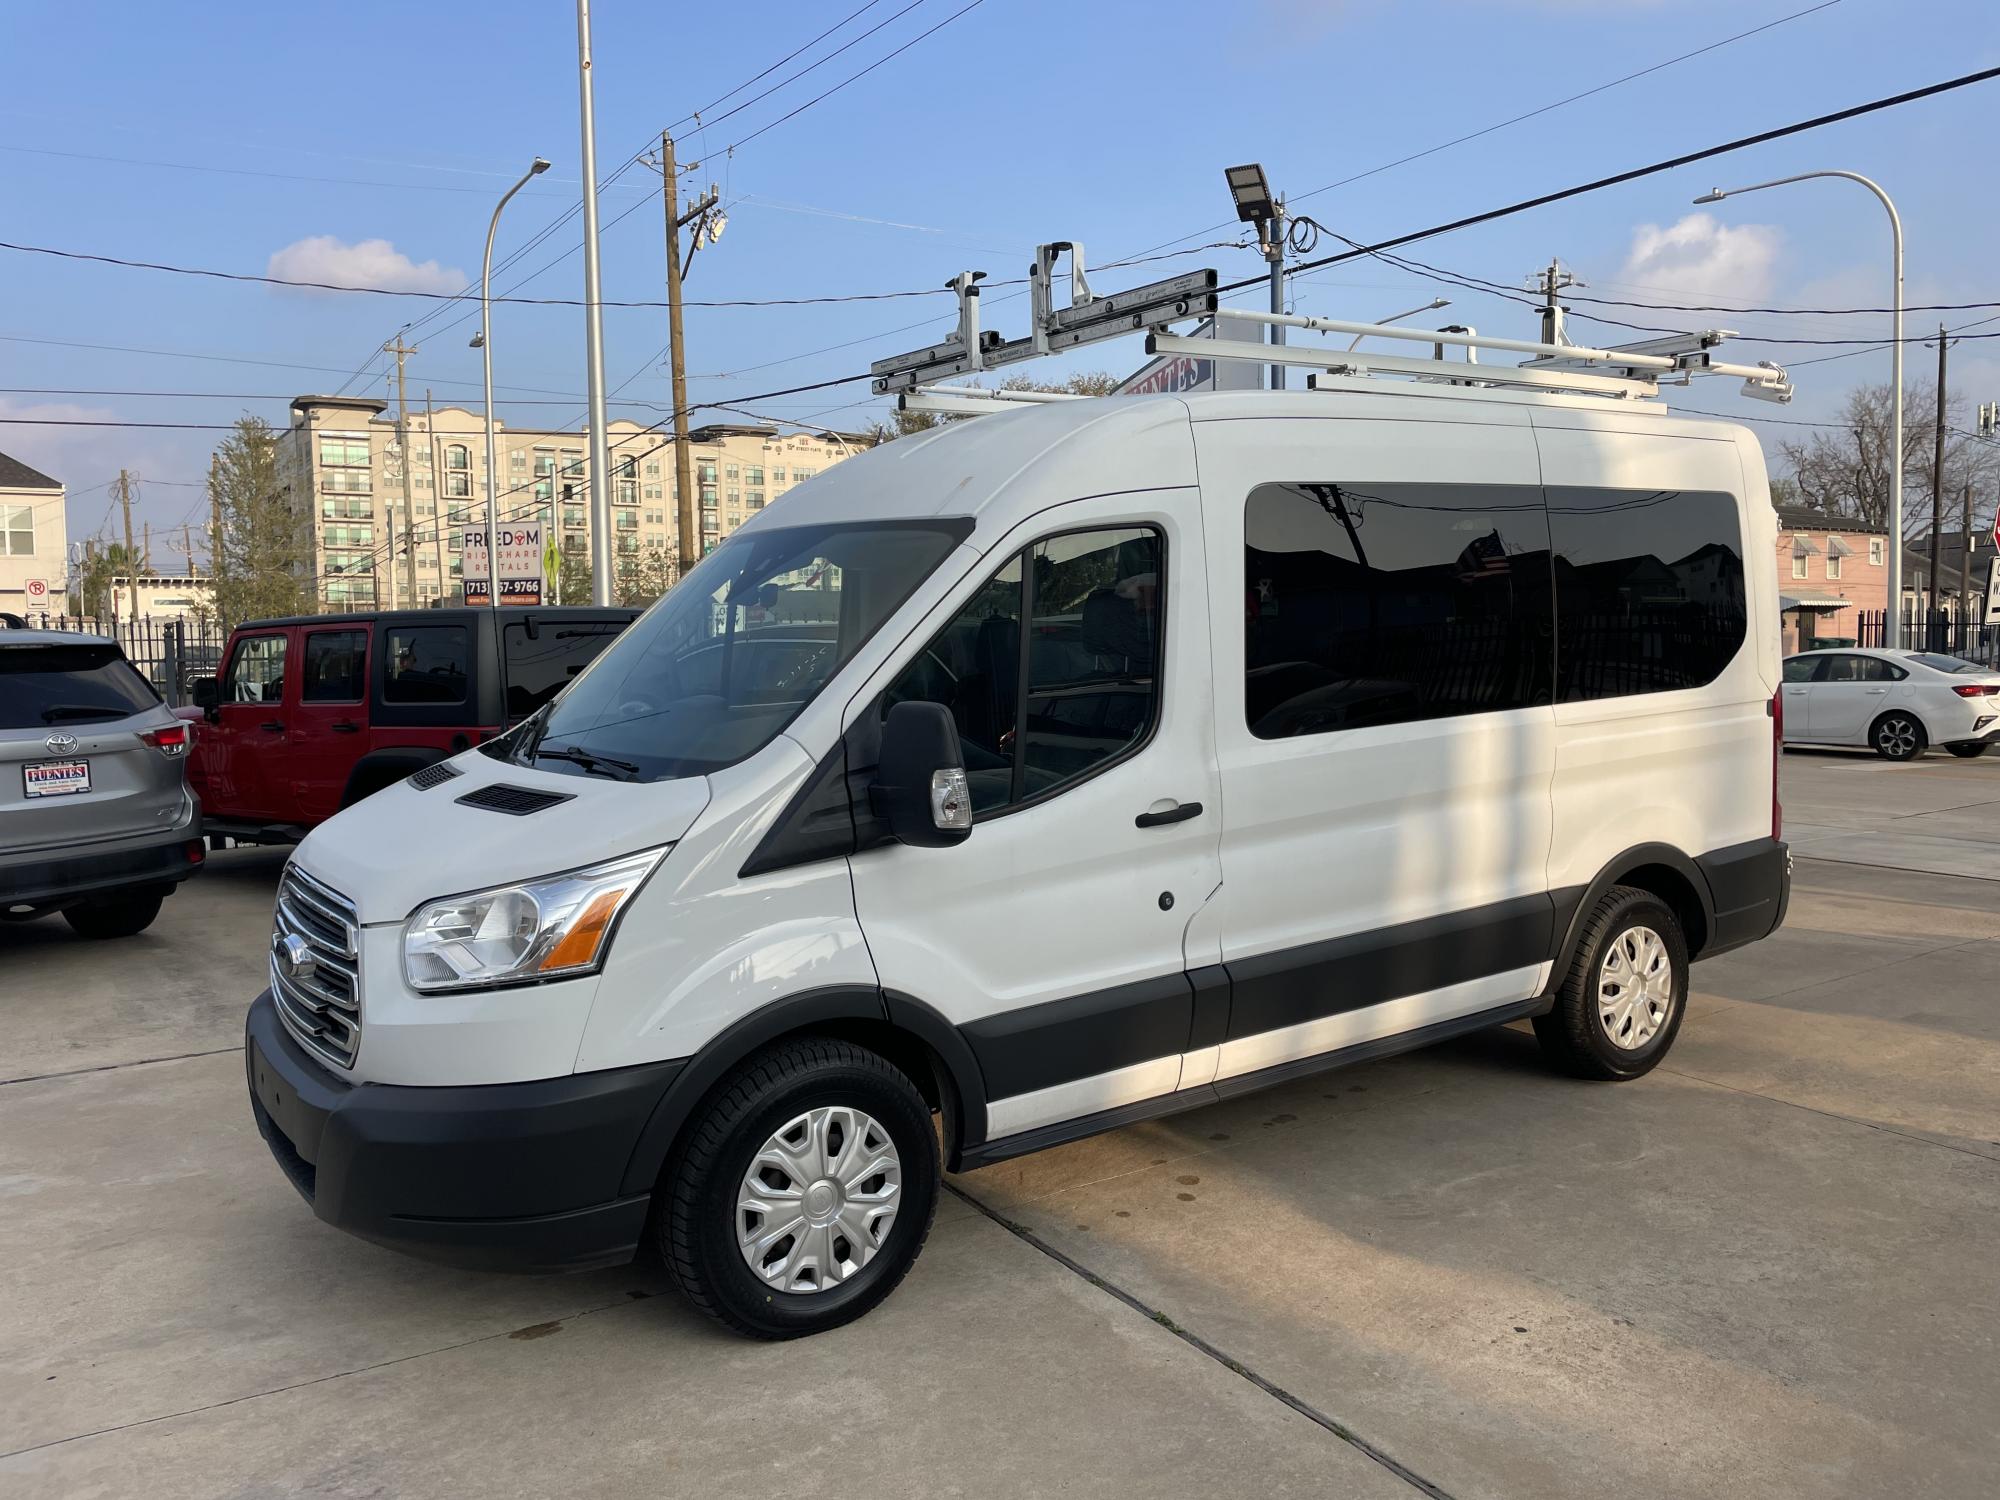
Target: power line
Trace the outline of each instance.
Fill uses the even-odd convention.
[[[926,0],[912,0],[909,4],[885,20],[810,64],[805,68],[751,98],[746,100],[713,119],[705,120],[700,120],[699,115],[687,116],[668,127],[669,130],[691,119],[697,120],[704,129],[712,127],[757,103],[782,89],[863,41],[872,36],[926,2]],[[815,43],[808,43],[806,48],[798,49],[802,51],[809,49]],[[740,92],[741,87],[748,87],[747,83],[731,93]],[[863,11],[873,7],[864,5]],[[824,36],[830,33],[822,33],[821,40]],[[766,73],[773,70],[767,68]],[[837,25],[833,30],[840,29]],[[855,18],[851,15],[849,21]],[[760,74],[760,78],[766,75]],[[713,108],[713,104],[707,107]],[[724,95],[725,99],[730,96]],[[861,11],[854,14],[859,15]],[[799,55],[795,52],[793,56]],[[715,103],[723,102],[719,100]]]
[[[666,128],[669,132],[690,121],[699,122],[702,114],[764,78],[845,26],[881,2],[880,0],[869,1],[828,29],[754,76],[703,107],[669,124]]]

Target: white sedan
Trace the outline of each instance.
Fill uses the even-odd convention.
[[[1869,745],[1887,759],[1902,761],[1920,756],[1929,745],[1942,745],[1954,755],[1969,758],[1984,754],[2000,728],[2000,672],[1948,655],[1918,651],[1853,648],[1804,652],[1784,660],[1782,689],[1783,737],[1786,744]]]

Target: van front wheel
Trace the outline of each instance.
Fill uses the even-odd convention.
[[[1653,1069],[1673,1043],[1686,1006],[1689,961],[1685,937],[1673,912],[1650,891],[1616,885],[1600,898],[1587,916],[1551,1010],[1533,1021],[1538,1040],[1549,1061],[1577,1077],[1604,1080],[1633,1079]]]
[[[779,1044],[744,1063],[712,1096],[665,1168],[656,1218],[659,1249],[674,1279],[695,1306],[741,1333],[763,1339],[788,1339],[832,1329],[860,1317],[888,1296],[913,1264],[928,1235],[939,1186],[937,1145],[927,1104],[909,1079],[876,1054],[837,1039],[807,1038]]]

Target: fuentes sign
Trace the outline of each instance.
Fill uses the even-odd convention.
[[[500,605],[539,606],[545,602],[544,542],[545,526],[539,518],[501,524],[496,531],[499,568]],[[462,583],[466,605],[488,605],[489,570],[484,525],[465,527],[462,533]]]

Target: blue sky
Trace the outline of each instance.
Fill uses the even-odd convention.
[[[729,228],[690,270],[691,300],[930,289],[965,267],[1018,278],[1040,239],[1081,239],[1092,262],[1236,238],[1220,169],[1257,159],[1299,207],[1356,240],[1386,237],[2000,61],[2000,9],[1986,0],[1848,0],[1510,128],[1319,193],[1317,189],[1798,11],[1814,0],[1154,0],[985,0],[849,86],[729,152],[726,148],[965,8],[967,0],[881,0],[814,49],[707,113],[711,120],[847,41],[850,50],[723,121],[676,129],[682,155],[722,188]],[[555,166],[507,209],[496,255],[516,249],[575,202],[579,156],[573,7],[563,3],[142,6],[78,1],[0,14],[0,53],[16,60],[0,108],[0,240],[239,272],[301,271],[455,291],[476,273],[490,204],[537,152]],[[1886,225],[1865,193],[1837,182],[1786,188],[1697,211],[1688,201],[1704,189],[1836,166],[1877,176],[1903,210],[1911,303],[2000,300],[1991,164],[1999,82],[1680,170],[1408,248],[1431,264],[1511,283],[1558,255],[1600,296],[1648,300],[1872,307],[1886,301]],[[341,387],[384,395],[382,343],[436,303],[202,280],[0,252],[0,416],[224,423],[246,409],[282,424],[290,395]],[[708,7],[602,0],[595,7],[599,175],[861,6],[861,0]],[[848,374],[943,332],[952,304],[944,296],[799,308],[691,308],[687,322],[695,400],[724,401]],[[121,465],[149,480],[139,515],[166,529],[195,511],[214,433],[0,424],[0,446],[70,485],[72,538],[96,532]],[[582,310],[511,305],[494,312],[502,416],[524,424],[577,423],[584,409]],[[1367,320],[1450,295],[1449,319],[1531,338],[1528,311],[1363,260],[1297,282],[1299,311]],[[661,211],[637,165],[602,194],[604,296],[651,300],[662,296]],[[1743,401],[1722,381],[1674,399],[1743,416],[1826,417],[1853,382],[1886,379],[1886,353],[1802,367],[1791,411]],[[626,398],[665,403],[663,310],[606,310],[607,373]],[[412,395],[476,398],[480,364],[457,306],[413,334]],[[553,260],[519,295],[581,296],[575,220],[501,276],[496,291]],[[749,403],[778,417],[857,427],[880,409],[856,386]],[[1693,318],[1802,339],[1878,336],[1884,316]],[[1095,279],[1101,290],[1207,263],[1232,280],[1259,269],[1249,251],[1220,248]],[[1958,347],[1953,381],[1973,402],[2000,398],[2000,340]],[[1137,343],[1102,345],[1066,363],[1123,370],[1143,362]],[[1025,301],[991,295],[987,326],[1024,332]],[[1741,356],[1797,360],[1841,350],[1742,345]],[[246,399],[48,394],[65,390],[214,393]],[[1577,322],[1578,340],[1637,337]],[[1674,317],[1602,308],[1645,324]]]

